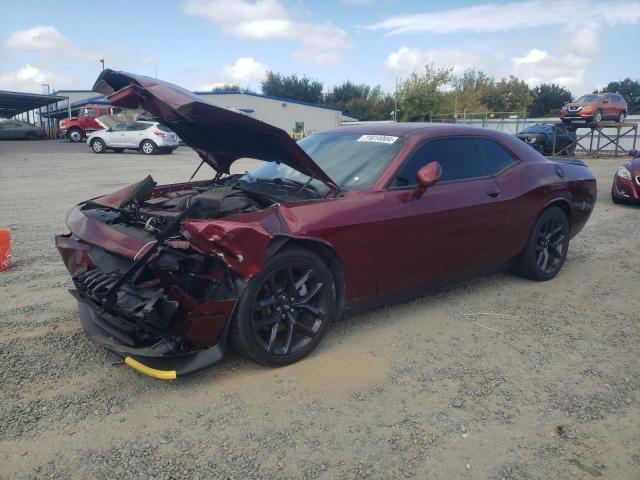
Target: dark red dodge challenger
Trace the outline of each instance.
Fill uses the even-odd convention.
[[[511,265],[523,276],[536,280],[551,280],[563,266],[570,239],[585,226],[596,201],[596,182],[590,170],[578,160],[551,161],[513,136],[485,129],[413,123],[395,123],[344,127],[310,136],[296,143],[282,130],[233,111],[209,104],[181,87],[142,76],[105,69],[92,89],[108,95],[113,106],[143,109],[173,130],[200,155],[202,161],[215,171],[212,180],[157,186],[150,176],[115,193],[85,201],[70,212],[67,221],[71,234],[56,237],[56,245],[74,281],[81,323],[90,337],[125,359],[126,364],[145,374],[166,379],[198,370],[222,359],[228,339],[246,357],[264,365],[285,365],[301,359],[317,345],[334,319],[347,308],[385,303],[418,294],[427,286]],[[262,160],[259,168],[243,175],[229,175],[230,164],[241,157]]]

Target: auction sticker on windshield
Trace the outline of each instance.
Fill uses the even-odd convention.
[[[399,137],[394,136],[378,135],[363,135],[357,139],[358,142],[371,142],[391,144],[395,143]]]

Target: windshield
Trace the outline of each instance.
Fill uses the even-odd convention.
[[[345,190],[358,190],[368,188],[372,186],[402,147],[404,141],[399,137],[376,135],[363,135],[359,133],[320,133],[305,138],[297,143],[327,174],[334,181]],[[307,182],[309,177],[282,163],[266,162],[241,179],[250,182],[257,179],[268,180],[279,178],[288,179],[300,182]],[[323,184],[313,179],[312,184],[317,187]]]
[[[576,100],[576,103],[593,102],[597,102],[602,100],[604,96],[594,95],[585,95]]]

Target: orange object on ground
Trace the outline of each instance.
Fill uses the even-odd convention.
[[[10,268],[11,260],[11,250],[10,246],[11,240],[11,234],[9,230],[5,229],[0,229],[0,271],[6,270]]]

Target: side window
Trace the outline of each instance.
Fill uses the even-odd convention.
[[[92,118],[96,117],[96,110],[91,108],[87,108],[85,112],[85,116],[88,118]]]
[[[112,129],[112,131],[125,131],[126,127],[126,124],[124,123],[117,123]]]
[[[442,175],[439,182],[470,179],[484,176],[483,170],[483,158],[474,138],[449,138],[429,141],[419,148],[402,168],[393,183],[392,187],[416,186],[416,174],[423,166],[433,161],[438,161],[442,168]]]
[[[509,152],[493,140],[483,138],[479,138],[474,141],[476,141],[484,159],[484,175],[491,176],[495,175],[512,165],[516,163],[516,161]]]

